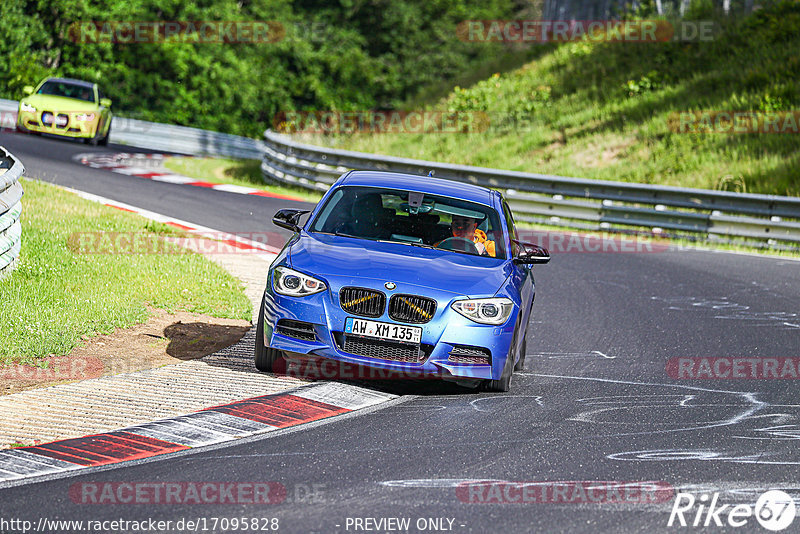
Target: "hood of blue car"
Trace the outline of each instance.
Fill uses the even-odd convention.
[[[472,297],[490,296],[496,293],[510,273],[509,263],[502,260],[410,246],[402,244],[376,242],[368,240],[327,235],[304,233],[290,248],[290,266],[305,273],[335,280],[344,285],[357,284],[359,279],[396,283],[400,292],[406,286],[428,287],[437,291]]]

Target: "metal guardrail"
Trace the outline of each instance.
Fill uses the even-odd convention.
[[[12,155],[0,146],[0,278],[4,277],[16,266],[21,246],[21,235],[22,231],[20,219],[21,211],[21,199],[23,195],[23,189],[19,181],[24,171],[23,165]]]
[[[584,221],[581,226],[601,230],[621,226],[645,227],[656,233],[668,230],[729,238],[743,238],[800,243],[800,198],[770,195],[752,194],[573,178],[433,162],[326,148],[298,143],[286,136],[267,130],[265,134],[265,146],[261,169],[265,180],[320,191],[326,190],[342,173],[352,169],[389,171],[426,175],[432,170],[436,177],[475,184],[503,191],[512,209],[520,220],[566,225],[566,221]]]
[[[353,169],[378,170],[425,175],[432,169],[437,177],[503,190],[508,201],[520,220],[603,230],[621,226],[647,228],[654,232],[674,231],[726,238],[743,238],[800,243],[800,198],[770,195],[750,194],[564,177],[442,163],[326,148],[299,143],[282,134],[266,131],[264,141],[192,128],[114,117],[110,141],[153,150],[194,155],[211,155],[262,160],[262,175],[268,181],[324,192],[344,172]],[[17,101],[0,99],[0,127],[15,128]]]
[[[122,117],[113,116],[109,141],[116,144],[122,144],[151,150],[201,156],[206,155],[250,159],[261,159],[263,152],[263,142],[254,139],[187,127],[170,125]],[[13,100],[0,99],[0,110],[2,117],[0,128],[16,128],[16,115],[19,103]]]

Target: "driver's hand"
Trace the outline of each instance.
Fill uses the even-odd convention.
[[[480,255],[484,255],[487,253],[486,250],[485,245],[484,247],[483,243],[478,242],[474,244],[477,249]]]

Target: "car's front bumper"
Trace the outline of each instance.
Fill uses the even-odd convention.
[[[54,119],[49,125],[45,125],[42,121],[42,111],[37,110],[36,112],[18,111],[17,124],[20,129],[25,131],[49,134],[73,138],[92,138],[96,136],[99,120],[98,115],[92,121],[76,121],[73,115],[68,114],[68,122],[63,126],[56,126]]]
[[[343,348],[345,318],[355,316],[344,311],[338,303],[338,294],[330,289],[317,294],[303,297],[288,297],[275,293],[269,283],[264,300],[264,339],[267,346],[296,355],[304,355],[341,362],[342,366],[335,366],[333,373],[347,379],[355,366],[388,371],[388,377],[435,378],[458,380],[481,379],[497,379],[501,376],[513,337],[518,310],[501,326],[482,325],[471,321],[449,308],[453,298],[437,298],[437,312],[430,322],[419,326],[423,327],[421,345],[426,348],[424,360],[414,363],[348,353]],[[451,352],[457,347],[479,347],[487,350],[490,355],[490,364],[461,363],[452,361]],[[281,318],[313,324],[313,340],[285,335],[285,329],[277,332],[276,325]],[[409,324],[394,321],[385,314],[372,320],[396,324]],[[368,376],[380,378],[385,375],[377,373]]]

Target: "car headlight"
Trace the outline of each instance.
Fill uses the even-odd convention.
[[[308,275],[299,272],[282,266],[275,268],[273,275],[273,287],[276,292],[282,295],[289,296],[304,296],[317,293],[326,289],[326,285],[321,281]]]
[[[75,120],[78,121],[90,121],[94,120],[95,116],[92,112],[87,114],[79,114],[75,115]]]
[[[20,102],[20,111],[23,112],[36,112],[37,110],[35,107],[25,102]]]
[[[450,307],[460,314],[477,323],[493,325],[500,325],[506,322],[510,316],[513,310],[513,302],[507,298],[502,297],[498,298],[492,298],[461,300],[452,303]]]

